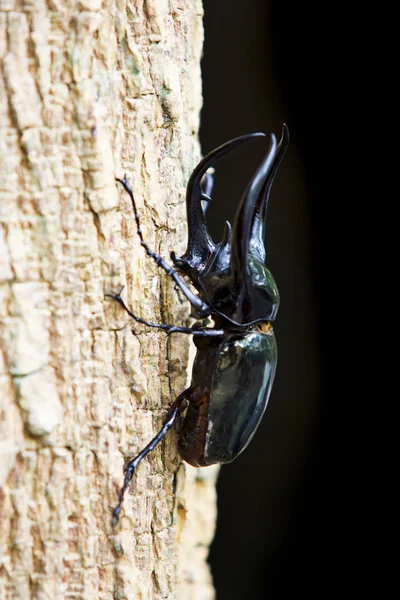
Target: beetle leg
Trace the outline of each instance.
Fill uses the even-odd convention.
[[[174,267],[170,265],[159,255],[150,249],[144,240],[141,228],[139,215],[136,206],[132,189],[125,176],[123,180],[116,177],[116,181],[120,182],[131,198],[137,230],[142,246],[145,250],[148,256],[152,258],[160,268],[162,268],[175,282],[179,287],[199,316],[207,316],[210,312],[210,307],[195,294],[194,294],[181,278],[178,274]]]
[[[124,482],[119,495],[119,501],[117,507],[113,510],[112,519],[112,525],[115,526],[118,522],[124,496],[129,484],[140,461],[160,443],[173,424],[183,400],[187,397],[190,391],[190,387],[181,394],[177,398],[170,407],[164,424],[162,428],[146,447],[124,467],[125,475]]]
[[[109,297],[116,301],[122,306],[129,316],[139,323],[143,324],[149,327],[160,329],[168,333],[182,333],[204,337],[214,337],[224,335],[224,330],[203,328],[205,329],[197,329],[189,327],[184,327],[173,325],[152,323],[141,318],[132,313],[125,304],[120,295],[123,289],[123,286],[117,295],[106,294],[106,297]]]

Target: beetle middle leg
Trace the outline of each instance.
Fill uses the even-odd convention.
[[[132,318],[139,323],[143,324],[150,327],[160,329],[169,334],[172,333],[181,333],[203,337],[214,337],[224,335],[224,330],[220,329],[213,329],[201,328],[197,329],[188,327],[184,327],[173,325],[153,323],[145,320],[137,316],[129,310],[129,309],[125,304],[121,296],[123,286],[117,295],[106,294],[106,297],[109,297],[118,302],[121,306],[128,314]]]
[[[112,518],[112,525],[115,526],[118,522],[124,496],[129,484],[140,461],[162,441],[166,434],[173,424],[178,413],[180,407],[182,403],[187,397],[190,392],[190,388],[189,388],[180,394],[170,407],[166,419],[162,428],[145,448],[124,467],[125,475],[124,482],[119,495],[119,502],[117,506],[113,511]]]

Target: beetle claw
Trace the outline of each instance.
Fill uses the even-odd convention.
[[[105,294],[105,297],[108,297],[116,301],[122,305],[123,307],[124,305],[124,303],[122,299],[121,294],[125,286],[123,285],[120,289],[118,293],[119,294]]]

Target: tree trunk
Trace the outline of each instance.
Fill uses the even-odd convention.
[[[126,173],[134,189],[146,242],[167,258],[172,248],[181,253],[185,244],[184,186],[200,152],[197,137],[201,102],[200,61],[202,46],[202,0],[74,1],[0,0],[0,308],[1,314],[0,391],[0,600],[115,599],[213,599],[212,584],[206,560],[215,522],[215,468],[197,470],[180,463],[175,430],[141,464],[123,506],[119,525],[113,529],[110,516],[123,481],[123,467],[159,430],[168,406],[185,387],[189,339],[166,335],[131,322],[119,306],[104,295],[125,286],[122,296],[135,314],[152,321],[185,324],[189,307],[140,246],[129,198],[113,179]]]

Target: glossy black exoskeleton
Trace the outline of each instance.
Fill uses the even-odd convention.
[[[261,133],[249,134],[227,142],[205,156],[195,168],[188,182],[187,193],[188,246],[184,255],[179,257],[172,253],[173,267],[149,248],[143,238],[133,193],[126,179],[120,181],[131,198],[139,237],[146,252],[176,283],[190,302],[192,316],[201,320],[211,315],[216,327],[210,328],[197,324],[192,328],[148,322],[133,314],[125,304],[120,294],[108,296],[117,301],[135,321],[170,333],[179,332],[193,335],[197,350],[193,368],[191,384],[172,404],[163,427],[143,451],[126,465],[124,483],[119,496],[119,503],[113,513],[113,523],[117,523],[126,489],[139,462],[162,440],[174,421],[183,402],[187,400],[187,409],[180,436],[179,449],[182,458],[191,465],[200,466],[231,462],[249,443],[259,424],[267,405],[277,363],[277,348],[271,323],[275,318],[279,304],[279,293],[273,277],[265,265],[264,225],[269,194],[276,172],[287,147],[289,136],[287,126],[283,125],[282,137],[278,145],[272,134],[269,150],[245,191],[236,213],[232,228],[227,221],[223,238],[219,244],[214,243],[207,229],[205,209],[211,198],[213,180],[207,170],[229,152],[244,143],[265,135]],[[183,281],[179,273],[188,276],[197,294]]]

